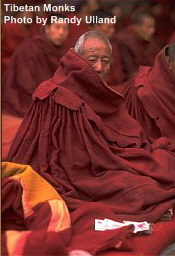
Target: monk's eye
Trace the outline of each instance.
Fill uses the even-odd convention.
[[[105,60],[102,60],[103,65],[106,66],[109,64],[109,60],[107,59],[103,59]]]
[[[94,58],[88,58],[88,61],[91,63],[95,63],[96,61],[96,59]]]

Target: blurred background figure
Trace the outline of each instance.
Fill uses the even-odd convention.
[[[91,26],[93,30],[97,30],[106,35],[107,38],[110,39],[112,38],[115,32],[115,23],[109,22],[110,23],[105,22],[107,23],[91,23]],[[101,8],[102,9],[97,9],[96,11],[92,12],[91,16],[95,17],[93,18],[97,17],[97,19],[113,18],[115,16],[112,13]]]
[[[100,7],[100,4],[98,0],[90,1],[92,0],[79,0],[75,1],[68,1],[68,4],[73,5],[75,4],[75,12],[72,12],[66,13],[67,16],[71,18],[71,17],[75,16],[78,18],[82,18],[80,25],[74,24],[70,24],[70,33],[66,43],[67,47],[67,51],[70,47],[74,47],[75,44],[78,38],[83,34],[89,30],[89,23],[88,25],[85,21],[85,17],[88,16],[90,16],[93,12],[94,11]],[[65,4],[65,1],[64,2]]]
[[[69,31],[69,25],[66,23],[51,23],[51,14],[48,18],[47,23],[41,31],[30,39],[26,39],[19,47],[14,54],[6,70],[3,74],[2,87],[2,118],[3,122],[2,127],[2,144],[3,152],[2,156],[3,160],[6,158],[9,148],[19,126],[21,122],[21,118],[24,116],[29,106],[32,99],[32,94],[37,85],[51,77],[57,68],[61,57],[65,53],[64,44],[67,38]],[[62,14],[54,14],[58,18],[65,18],[66,16]]]
[[[115,86],[123,81],[124,77],[122,69],[121,61],[121,57],[119,51],[118,45],[116,41],[114,40],[115,28],[115,24],[111,22],[112,23],[91,23],[91,29],[93,30],[97,30],[106,35],[106,36],[109,40],[112,46],[112,57],[113,59],[109,74],[107,79],[107,83],[111,86]],[[99,9],[95,11],[91,14],[91,15],[98,18],[98,19],[101,18],[105,19],[106,18],[113,18],[114,16],[112,13],[103,9]]]
[[[139,72],[129,81],[124,85],[122,93],[125,95],[126,106],[128,111],[131,116],[137,120],[141,124],[150,140],[154,140],[157,138],[165,136],[172,142],[175,143],[175,110],[174,106],[175,98],[175,42],[166,46],[157,54],[153,67],[140,67]]]
[[[153,65],[155,56],[160,49],[153,36],[155,32],[155,19],[150,13],[146,12],[135,13],[132,17],[132,24],[128,26],[116,34],[116,39],[119,45],[119,49],[121,54],[123,70],[125,76],[125,80],[129,79],[135,72],[137,72],[140,65],[145,66],[149,65],[149,66]]]
[[[113,15],[114,16],[116,17],[115,31],[118,31],[123,28],[123,14],[124,16],[123,10],[120,4],[116,2],[114,3],[113,4],[109,6],[109,10]]]
[[[2,84],[3,85],[2,92],[2,105],[3,111],[7,111],[7,112],[18,116],[23,117],[31,101],[32,93],[38,84],[50,78],[53,74],[58,66],[60,58],[61,58],[65,51],[64,48],[64,44],[67,38],[69,31],[69,25],[66,23],[51,23],[51,15],[57,16],[57,18],[65,18],[66,16],[62,14],[57,13],[57,14],[54,13],[49,16],[46,24],[41,31],[30,39],[24,41],[17,50],[13,56],[9,65],[7,69],[4,73]]]
[[[132,22],[132,16],[138,14],[136,13],[144,12],[148,12],[149,10],[149,1],[137,1],[139,0],[135,1],[136,0],[130,2],[132,3],[130,12],[125,15],[123,19],[123,23],[125,27],[130,25]]]
[[[174,29],[173,18],[171,15],[175,9],[175,1],[173,5],[171,0],[169,2],[169,6],[166,2],[168,1],[162,1],[158,0],[156,1],[152,1],[150,7],[150,11],[155,19],[156,21],[155,32],[155,36],[161,48],[166,45],[168,38],[170,38],[171,34],[172,34]]]
[[[35,34],[38,30],[38,26],[35,25],[37,24],[31,23],[33,24],[15,23],[8,22],[4,24],[2,24],[2,51],[1,49],[2,55],[2,70],[4,71],[8,65],[10,61],[12,55],[21,43],[25,38],[30,37]],[[25,12],[19,12],[15,14],[17,15],[12,15],[16,18],[22,18],[24,17],[33,19],[34,15],[32,12],[31,12],[23,11]]]

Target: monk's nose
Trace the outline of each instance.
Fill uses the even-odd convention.
[[[95,64],[95,68],[96,72],[101,73],[103,69],[102,64],[100,60],[98,60]]]
[[[59,27],[58,34],[62,35],[64,33],[64,29],[61,27],[60,29]]]

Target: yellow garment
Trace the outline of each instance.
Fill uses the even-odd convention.
[[[22,202],[24,214],[25,218],[33,214],[33,207],[40,203],[44,202],[48,202],[50,206],[52,214],[50,223],[48,227],[47,231],[56,231],[56,232],[64,230],[70,227],[70,216],[66,205],[62,198],[52,186],[38,174],[28,165],[24,165],[8,162],[2,162],[2,178],[9,178],[19,182],[23,189],[22,198]]]

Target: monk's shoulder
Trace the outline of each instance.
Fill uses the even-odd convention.
[[[53,100],[58,104],[64,106],[69,109],[76,111],[79,110],[83,103],[83,100],[81,99],[75,94],[69,90],[52,82],[51,80],[48,80],[40,84],[34,92],[32,97],[34,101],[35,100],[43,100],[49,97]]]
[[[48,97],[51,93],[52,92],[56,89],[57,85],[51,82],[51,80],[47,80],[45,81],[40,84],[39,85],[35,90],[36,91],[34,91],[32,96],[33,100],[37,99],[42,100]]]

